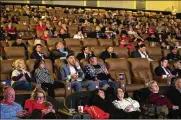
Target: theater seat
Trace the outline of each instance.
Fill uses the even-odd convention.
[[[31,47],[35,46],[35,43],[34,45],[35,40],[28,40],[28,46]],[[46,46],[45,41],[41,40],[41,44],[42,46]]]
[[[130,64],[131,72],[133,76],[133,83],[145,84],[154,79],[153,78],[151,71],[150,66],[148,59],[142,58],[129,58],[128,60]]]
[[[106,65],[110,74],[113,79],[118,80],[119,80],[123,88],[124,87],[126,88],[126,92],[131,93],[135,90],[145,87],[143,86],[145,85],[141,84],[133,83],[132,79],[131,78],[130,71],[130,67],[127,60],[125,59],[116,58],[112,59],[106,59]],[[124,73],[124,78],[122,81],[119,76],[120,73]],[[122,85],[124,84],[125,86]]]
[[[49,38],[49,40],[47,40],[47,46],[50,47],[55,46],[56,41],[57,42],[61,42],[60,41],[62,42],[62,39],[60,38]]]
[[[99,57],[102,52],[106,50],[106,47],[98,46],[94,46],[96,47],[91,47],[91,50],[95,56]]]
[[[24,47],[6,47],[4,48],[5,52],[5,58],[8,59],[25,59],[25,51]]]
[[[72,50],[75,56],[75,57],[80,53],[82,52],[82,48],[80,47],[69,47],[70,50]]]
[[[66,97],[72,93],[71,88],[71,83],[69,82],[67,82],[60,80],[60,66],[64,64],[66,62],[62,59],[56,59],[54,64],[55,78],[61,82],[63,86],[62,88],[57,88],[55,91],[55,96],[58,97]]]
[[[83,46],[93,47],[94,46],[99,46],[99,44],[97,40],[98,39],[92,38],[87,38],[82,41]]]
[[[119,58],[128,58],[129,57],[128,53],[128,49],[127,48],[113,47],[114,51],[114,52],[118,57]]]
[[[108,46],[113,46],[113,40],[111,39],[98,39],[99,45],[101,46],[110,47]]]
[[[79,39],[67,38],[66,38],[64,42],[65,42],[65,46],[69,48],[74,47],[82,47],[81,41]]]
[[[170,52],[170,50],[168,49],[163,49],[162,51],[163,57],[167,57],[167,56]]]
[[[44,55],[49,56],[49,52],[47,47],[43,47],[42,46],[41,51]],[[28,47],[28,53],[30,59],[31,54],[33,51],[33,47]]]
[[[11,80],[11,75],[13,70],[12,66],[12,62],[13,64],[14,60],[1,60],[1,81],[6,80]],[[15,90],[16,94],[16,95],[23,94],[30,94],[34,91],[32,90]],[[34,87],[34,88],[39,87],[35,85],[37,84],[32,83]]]
[[[159,61],[162,57],[162,52],[160,47],[148,47],[147,50],[150,56],[153,60],[158,60]]]

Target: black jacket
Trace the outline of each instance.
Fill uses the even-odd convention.
[[[177,54],[170,53],[167,55],[167,59],[170,60],[181,60],[181,56],[177,53]]]
[[[158,76],[166,75],[165,71],[164,70],[161,66],[159,66],[155,68],[155,74]],[[166,68],[172,73],[171,69],[168,67]]]
[[[30,58],[33,59],[42,59],[42,57],[35,51],[34,50],[31,54]],[[42,53],[44,59],[48,59],[49,58]]]
[[[101,53],[100,58],[104,60],[104,61],[109,58],[118,58],[116,54],[115,53],[111,53],[111,54],[107,51],[105,51]]]
[[[82,53],[80,53],[77,55],[77,59],[80,61],[80,60],[85,59],[85,55],[82,51]],[[88,57],[90,57],[92,54],[94,56],[92,52],[90,56],[88,53]]]

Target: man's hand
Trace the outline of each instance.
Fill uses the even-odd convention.
[[[78,78],[78,74],[71,74],[71,78],[73,79],[77,79]]]
[[[19,117],[20,118],[28,115],[28,112],[26,110],[22,110],[17,112],[17,117]]]
[[[172,109],[174,110],[178,110],[179,108],[179,106],[177,106],[173,105]]]

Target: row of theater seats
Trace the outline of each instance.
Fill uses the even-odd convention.
[[[159,67],[159,62],[157,61],[150,62],[146,59],[142,58],[131,58],[127,59],[121,58],[116,58],[114,59],[107,59],[105,62],[109,72],[113,79],[118,80],[119,80],[121,85],[126,85],[126,88],[127,92],[131,93],[135,90],[145,87],[145,83],[149,82],[151,80],[157,80],[160,84],[161,85],[165,85],[167,84],[167,80],[162,80],[158,77],[155,75],[154,70],[158,65]],[[60,59],[56,59],[54,64],[52,61],[48,59],[45,60],[46,67],[49,71],[51,73],[52,79],[53,80],[60,80],[60,75],[59,70],[60,66],[64,64],[64,60]],[[1,63],[1,80],[6,80],[11,79],[12,68],[12,64],[14,60],[2,60]],[[65,97],[73,92],[74,92],[70,87],[70,83],[66,82],[62,82],[62,84],[61,88],[56,89],[55,92],[55,96],[58,97]],[[30,59],[26,61],[27,67],[27,69],[31,74],[34,69],[35,59]],[[88,64],[88,59],[84,59],[80,61],[80,66],[84,69],[86,64]],[[119,73],[124,73],[125,76],[123,80],[120,80],[119,75]],[[17,94],[27,94],[26,91],[18,91]],[[98,59],[99,64],[100,63],[104,63],[102,59]],[[170,67],[173,68],[173,66]]]
[[[4,47],[5,53],[5,59],[14,59],[21,58],[25,59],[25,51],[24,47]],[[147,50],[151,57],[155,60],[159,60],[163,57],[166,57],[170,52],[170,50],[168,49],[162,49],[159,47],[148,47]],[[116,53],[119,58],[127,58],[132,57],[130,56],[132,51],[128,50],[127,48],[113,47],[114,49],[115,55]],[[90,49],[94,54],[95,56],[99,57],[102,52],[106,50],[106,47],[104,46],[93,46],[95,47],[90,47]],[[50,55],[50,52],[54,47],[55,46],[49,47],[49,50],[45,45],[43,48],[42,46],[41,52],[48,56]],[[78,53],[82,53],[81,52],[82,47],[75,47],[71,46],[67,47],[72,50],[74,53],[76,57]],[[29,57],[33,51],[33,47],[28,47],[28,51]],[[181,54],[181,49],[178,49],[180,56]]]

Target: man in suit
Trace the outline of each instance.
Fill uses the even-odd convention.
[[[66,56],[71,53],[73,53],[73,51],[72,51],[67,48],[65,48],[64,44],[61,42],[56,42],[55,45],[56,48],[50,52],[51,60],[54,62],[55,59],[66,59]]]
[[[93,54],[86,45],[85,47],[82,48],[82,53],[79,53],[77,56],[77,58],[79,61],[83,59],[88,58]]]
[[[161,61],[161,65],[155,68],[155,73],[156,75],[162,77],[160,78],[164,79],[168,77],[174,78],[176,76],[174,75],[173,75],[171,70],[168,66],[168,62],[167,58],[162,58]]]
[[[181,119],[181,78],[179,77],[175,79],[173,83],[173,87],[172,85],[169,90],[167,92],[167,96],[171,102],[175,105],[179,106],[179,109],[176,111],[174,111],[171,117],[171,118],[178,119],[179,116]]]
[[[146,50],[146,46],[143,44],[140,45],[138,50],[132,52],[131,55],[132,58],[146,58],[150,61],[153,61],[149,55]]]
[[[82,91],[82,87],[87,87],[87,89],[91,91],[96,89],[95,82],[91,80],[89,80],[83,81],[83,80],[85,76],[85,75],[79,64],[79,62],[75,60],[75,58],[73,54],[69,54],[66,58],[67,63],[60,67],[60,77],[61,77],[60,79],[64,81],[68,81],[71,82],[71,85],[73,89],[75,89],[76,92],[78,92]]]

